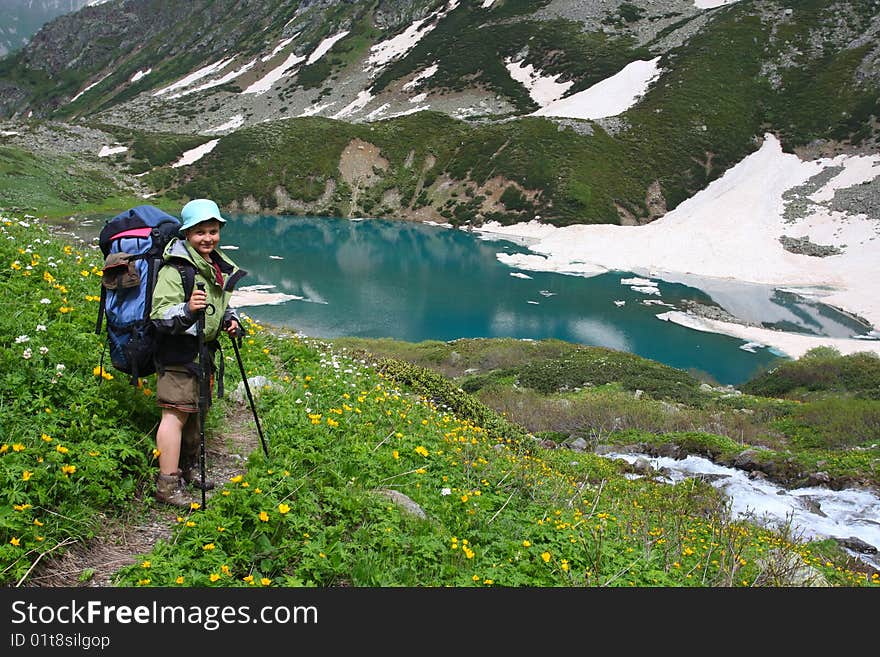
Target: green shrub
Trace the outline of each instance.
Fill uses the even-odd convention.
[[[860,352],[843,356],[834,348],[820,347],[811,350],[797,361],[782,361],[772,369],[757,376],[740,386],[743,391],[755,395],[799,398],[808,393],[830,392],[871,399],[880,400],[880,356],[872,352]]]

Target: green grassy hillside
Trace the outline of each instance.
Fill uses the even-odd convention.
[[[115,584],[134,587],[371,586],[579,587],[584,586],[790,586],[808,582],[839,586],[878,586],[880,574],[866,573],[832,541],[802,543],[784,529],[772,531],[729,519],[725,502],[706,481],[673,486],[648,477],[630,479],[626,464],[590,453],[547,448],[523,421],[460,387],[457,381],[406,359],[422,347],[373,361],[357,347],[281,334],[248,319],[242,354],[249,376],[264,375],[270,383],[258,391],[258,409],[270,449],[268,458],[255,443],[244,473],[220,484],[207,505],[181,514],[165,540],[115,575]],[[101,260],[95,250],[61,242],[40,222],[5,213],[0,224],[0,302],[16,311],[0,315],[0,472],[0,578],[7,585],[24,583],[37,562],[87,542],[96,534],[98,517],[151,507],[152,478],[156,470],[153,436],[158,417],[149,377],[135,386],[101,367],[101,339],[94,332]],[[722,422],[688,431],[637,425],[686,393],[681,417],[705,418],[751,410],[770,424],[779,417],[810,427],[811,413],[798,414],[783,402],[754,397],[735,399],[702,390],[693,379],[646,363],[640,380],[637,359],[606,352],[603,357],[625,384],[602,380],[577,390],[535,392],[535,404],[580,396],[598,415],[579,429],[593,427],[607,441],[635,427],[641,441],[653,436],[721,455],[752,444],[729,435]],[[473,362],[486,360],[485,373],[498,377],[468,386],[481,394],[533,369],[504,343],[461,345]],[[859,473],[876,466],[877,448],[858,443],[868,460],[855,460],[854,438],[844,445],[776,452],[790,459],[813,458],[820,448],[834,464]],[[208,419],[209,440],[223,442],[228,429],[221,419],[236,408],[228,397],[214,405]],[[523,356],[550,364],[573,353],[561,345],[548,343]],[[658,373],[664,381],[653,395],[635,397],[627,388]],[[629,410],[628,425],[604,432],[601,410],[616,414]],[[239,378],[236,367],[226,366],[226,390],[233,390]],[[429,360],[445,360],[442,346],[429,345]]]

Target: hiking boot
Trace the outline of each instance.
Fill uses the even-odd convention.
[[[159,473],[156,479],[156,491],[155,496],[158,501],[171,505],[184,508],[189,508],[192,500],[187,493],[181,476],[179,470],[178,473],[173,475],[166,475]]]
[[[194,464],[188,467],[184,467],[182,471],[182,480],[198,489],[207,491],[214,489],[215,485],[214,481],[207,480],[203,482],[201,476],[200,468],[198,464]]]

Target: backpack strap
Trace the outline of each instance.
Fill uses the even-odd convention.
[[[103,318],[105,313],[106,305],[106,288],[102,285],[101,287],[99,305],[95,331],[96,335],[100,335],[101,333]]]
[[[180,274],[182,280],[184,295],[184,300],[188,300],[192,293],[195,285],[195,266],[180,260],[175,260],[173,264]]]

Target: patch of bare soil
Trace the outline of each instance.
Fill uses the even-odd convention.
[[[96,521],[97,533],[93,539],[86,541],[72,539],[59,550],[59,556],[48,553],[34,565],[31,571],[19,585],[25,587],[111,587],[114,573],[120,568],[137,562],[161,540],[170,540],[181,509],[156,502],[153,496],[154,484],[151,478],[144,482],[137,496],[128,509],[115,516],[101,515]],[[210,497],[221,490],[224,483],[236,475],[244,473],[248,456],[256,449],[262,449],[251,411],[246,401],[242,403],[230,402],[221,427],[216,433],[206,433],[206,472],[208,479],[216,484],[215,489],[206,493],[206,504],[210,505]],[[202,491],[191,487],[192,501],[201,503]]]

